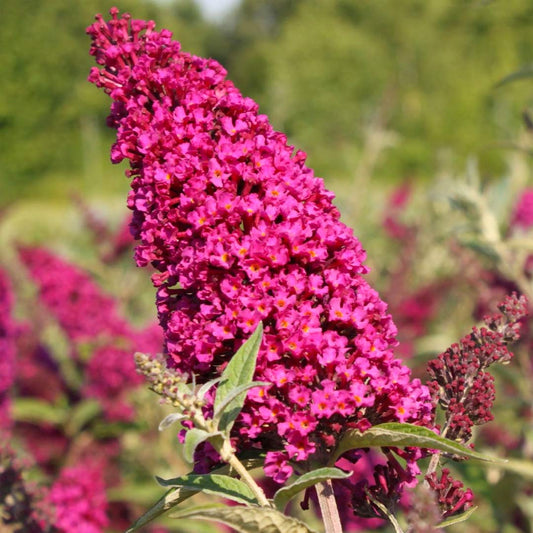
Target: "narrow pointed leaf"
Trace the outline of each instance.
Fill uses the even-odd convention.
[[[15,398],[12,403],[12,416],[14,420],[22,422],[49,423],[55,425],[59,425],[63,423],[68,415],[68,410],[59,408],[55,405],[48,403],[44,401],[32,398]]]
[[[214,474],[210,474],[198,475],[190,474],[170,479],[155,478],[159,484],[166,487],[180,487],[190,490],[198,490],[206,493],[225,498],[248,505],[258,503],[252,491],[246,484],[239,480],[226,475]]]
[[[233,390],[229,391],[224,399],[217,407],[213,415],[213,418],[223,420],[225,423],[232,422],[232,415],[231,411],[235,409],[234,400],[238,399],[247,391],[253,388],[268,385],[271,383],[258,381],[253,381],[249,383],[235,387]],[[225,431],[227,427],[224,427],[223,423],[219,423],[219,431]],[[243,400],[244,400],[246,396],[245,394]],[[240,410],[241,405],[238,409]],[[228,416],[224,415],[228,414]]]
[[[388,509],[386,505],[375,498],[373,496],[366,488],[365,493],[370,501],[380,510],[384,517],[386,517],[394,528],[395,533],[404,533],[397,519],[393,513]]]
[[[531,461],[520,459],[510,459],[503,463],[499,463],[495,466],[502,469],[506,471],[512,472],[519,475],[524,478],[528,479],[533,480],[533,461]]]
[[[528,66],[518,71],[516,71],[506,76],[496,83],[494,87],[498,88],[509,83],[522,79],[533,77],[533,66]]]
[[[263,327],[261,321],[254,332],[250,337],[239,349],[231,359],[223,373],[221,381],[217,389],[214,405],[215,412],[225,401],[227,396],[237,387],[249,384],[252,381],[255,370],[257,355],[262,341]],[[229,433],[234,422],[243,406],[246,396],[246,390],[236,397],[227,405],[223,414],[220,420],[220,427]]]
[[[213,435],[206,431],[196,428],[192,428],[187,431],[184,444],[183,451],[184,458],[186,462],[192,463],[194,458],[194,453],[198,445],[203,442],[209,439]]]
[[[438,524],[436,527],[439,528],[443,528],[466,521],[477,509],[479,507],[475,506],[469,509],[463,513],[451,517]]]
[[[283,512],[288,502],[299,493],[309,487],[326,480],[331,479],[342,479],[350,477],[352,473],[348,473],[333,467],[324,467],[304,474],[291,484],[283,487],[277,491],[274,497],[274,502],[277,509]]]
[[[182,487],[178,487],[169,491],[162,497],[129,528],[126,533],[132,533],[186,500],[198,493],[199,489],[188,490]],[[262,467],[264,463],[265,456],[264,452],[260,452],[258,457],[256,451],[249,450],[238,457],[247,470]],[[227,463],[213,470],[212,474],[217,474],[222,475],[227,474],[231,474],[232,469]]]
[[[231,527],[240,533],[316,533],[302,522],[294,518],[287,516],[272,508],[264,507],[244,507],[210,506],[208,507],[198,507],[171,514],[170,517],[179,519],[192,518],[219,522]]]
[[[166,512],[180,503],[200,492],[197,490],[188,490],[180,487],[175,489],[170,490],[161,498],[132,525],[125,533],[132,533],[143,527]]]
[[[159,431],[162,431],[170,426],[175,423],[188,418],[187,416],[181,413],[172,413],[168,415],[160,422],[160,423],[158,427]]]
[[[362,433],[357,430],[350,430],[346,432],[335,451],[331,460],[333,464],[344,452],[353,449],[372,447],[415,447],[440,450],[447,453],[494,463],[506,462],[505,460],[481,454],[457,442],[439,436],[429,429],[424,427],[403,423],[384,423],[373,427]]]
[[[211,387],[212,387],[216,384],[221,381],[222,377],[218,377],[209,381],[204,384],[198,389],[197,396],[200,400],[203,400],[205,395]]]
[[[70,436],[74,435],[95,418],[102,410],[101,404],[96,399],[86,399],[79,403],[70,411],[70,415],[65,425],[65,433]]]

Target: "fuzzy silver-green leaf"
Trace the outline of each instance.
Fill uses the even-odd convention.
[[[302,522],[294,518],[285,515],[273,508],[252,506],[253,507],[246,507],[208,506],[210,507],[200,507],[189,509],[176,513],[172,513],[170,517],[179,519],[192,518],[219,522],[229,526],[240,533],[316,533]]]
[[[192,463],[194,458],[194,453],[198,445],[203,442],[209,439],[212,435],[206,431],[196,428],[191,429],[187,430],[184,443],[183,450],[183,455],[186,462]]]
[[[302,491],[318,483],[331,479],[342,479],[350,477],[352,473],[348,473],[333,467],[324,467],[306,473],[298,477],[294,482],[279,489],[274,496],[274,504],[278,510],[283,511],[290,500]]]
[[[479,507],[475,506],[470,508],[465,512],[458,515],[451,516],[451,517],[438,524],[436,527],[443,528],[466,521],[477,509]]]
[[[251,489],[243,482],[235,478],[226,475],[214,474],[190,474],[170,479],[155,478],[159,484],[166,487],[180,487],[190,490],[197,490],[248,505],[258,503]]]
[[[240,386],[247,385],[252,381],[255,370],[257,355],[262,341],[263,327],[261,321],[250,337],[239,349],[231,359],[222,374],[222,378],[217,388],[214,404],[214,408],[215,412],[225,401],[227,396],[235,389]],[[229,432],[243,405],[246,397],[246,390],[233,399],[226,407],[219,421],[219,428],[224,428],[224,431]]]
[[[481,454],[455,441],[441,437],[428,428],[405,423],[385,423],[374,426],[363,432],[356,430],[349,430],[345,433],[331,459],[332,464],[345,452],[354,449],[373,447],[414,447],[439,450],[446,453],[494,463],[505,462],[505,460]]]

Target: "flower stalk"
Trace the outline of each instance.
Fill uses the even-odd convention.
[[[343,532],[338,509],[333,488],[332,480],[330,479],[317,484],[316,491],[324,525],[325,527],[325,533],[341,533]]]
[[[167,368],[161,357],[153,358],[141,353],[136,353],[135,357],[138,370],[150,381],[150,389],[160,395],[164,401],[179,409],[181,414],[171,415],[175,421],[189,421],[193,427],[209,434],[208,441],[223,461],[229,464],[234,471],[251,490],[260,506],[267,507],[272,507],[264,492],[249,473],[237,456],[228,434],[219,430],[217,422],[204,414],[205,401],[192,386],[187,385],[187,380],[185,376],[181,375],[175,370]],[[161,428],[168,426],[162,422]]]

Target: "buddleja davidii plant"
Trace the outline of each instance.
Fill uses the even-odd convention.
[[[200,388],[205,397],[185,396],[186,447],[209,441],[227,462],[249,448],[265,451],[264,470],[268,477],[295,490],[289,478],[295,471],[300,475],[297,488],[319,479],[310,466],[335,467],[335,450],[345,434],[354,439],[344,450],[364,450],[351,455],[352,464],[368,461],[368,443],[358,440],[361,435],[378,435],[375,446],[398,449],[397,440],[403,439],[398,455],[408,465],[404,468],[387,449],[387,465],[376,465],[376,485],[387,477],[390,503],[394,503],[406,482],[415,481],[416,464],[429,429],[403,423],[431,426],[432,403],[428,389],[394,356],[396,330],[386,306],[365,279],[365,253],[356,236],[341,222],[331,194],[305,163],[305,154],[288,145],[285,135],[275,131],[253,101],[242,96],[218,63],[184,53],[168,31],[154,32],[154,22],[136,21],[112,8],[109,22],[100,17],[87,29],[92,39],[91,52],[99,66],[92,69],[89,80],[109,94],[113,101],[108,124],[117,129],[117,141],[112,149],[112,161],[130,160],[131,189],[128,204],[134,213],[132,228],[140,243],[135,250],[138,266],[154,265],[159,319],[165,335],[166,361],[185,375],[194,375],[201,385],[216,377],[260,321],[264,324],[265,340],[256,355],[255,379],[272,383],[266,394],[246,393],[249,382],[237,380],[240,416],[233,418],[232,441],[223,421],[225,394]],[[331,482],[325,479],[317,492],[328,532],[341,531]],[[370,496],[356,493],[347,502],[362,516],[387,517],[390,507],[372,493],[375,504],[366,502]],[[196,465],[211,472],[220,459],[207,452],[196,455]],[[249,505],[272,513],[273,505],[248,484],[255,498]],[[432,449],[451,444],[431,436]]]
[[[308,525],[283,513],[289,501],[310,487],[317,486],[317,494],[326,533],[338,533],[342,531],[331,480],[348,478],[352,474],[333,466],[340,457],[353,450],[373,448],[385,450],[413,447],[439,451],[433,456],[440,458],[439,452],[449,457],[471,458],[493,462],[497,460],[478,453],[459,442],[445,438],[447,431],[443,429],[440,436],[431,429],[406,423],[386,423],[377,425],[363,432],[357,430],[347,431],[330,459],[329,466],[301,473],[283,486],[269,500],[249,471],[264,465],[264,454],[237,454],[231,442],[231,429],[244,403],[247,392],[251,389],[268,386],[268,383],[253,380],[257,355],[261,344],[263,328],[261,322],[256,330],[231,359],[221,376],[198,387],[174,370],[166,368],[164,360],[136,353],[137,368],[149,379],[151,389],[163,397],[166,402],[176,407],[179,411],[168,415],[161,423],[158,429],[163,430],[176,423],[182,423],[185,433],[183,453],[187,462],[193,462],[194,454],[199,444],[206,441],[217,451],[226,466],[219,467],[207,474],[193,473],[169,479],[156,478],[161,486],[169,488],[168,492],[127,531],[133,532],[159,516],[173,509],[170,518],[194,518],[221,522],[239,531],[247,533],[261,531],[305,533],[314,531]],[[215,505],[187,508],[176,512],[176,506],[200,492],[218,496],[238,504],[234,506]],[[403,531],[394,510],[368,489],[366,495],[381,517],[388,519],[398,533]],[[473,511],[468,511],[437,524],[442,527],[465,520]],[[207,408],[205,396],[216,388],[212,410]],[[438,490],[437,483],[430,483],[431,489]]]

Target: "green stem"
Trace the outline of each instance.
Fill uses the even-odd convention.
[[[329,479],[317,484],[316,489],[321,512],[325,528],[325,533],[343,533],[333,489],[332,480]]]
[[[272,507],[271,503],[269,502],[260,486],[256,482],[235,454],[229,440],[224,440],[220,443],[211,441],[223,460],[229,464],[240,477],[243,482],[247,484],[254,494],[259,504],[263,507]]]
[[[386,517],[390,522],[394,528],[395,533],[404,533],[398,521],[394,515],[389,510],[385,505],[374,498],[369,492],[370,491],[365,491],[368,497],[372,502]]]

